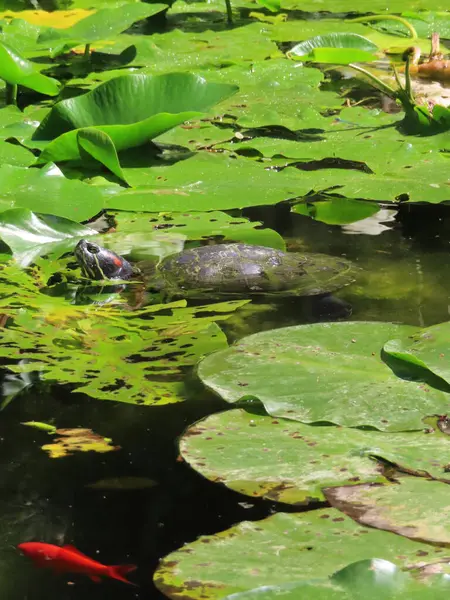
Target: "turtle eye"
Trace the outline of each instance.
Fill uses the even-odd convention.
[[[93,254],[97,254],[99,251],[99,247],[95,245],[91,244],[87,244],[86,248],[88,252],[92,253]]]

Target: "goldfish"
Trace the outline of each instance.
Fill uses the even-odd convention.
[[[36,566],[50,568],[57,572],[64,572],[79,573],[87,575],[92,580],[97,583],[101,582],[101,577],[108,577],[122,581],[131,585],[136,585],[123,577],[128,573],[134,571],[137,567],[134,565],[114,565],[112,566],[104,565],[90,558],[71,545],[58,546],[56,545],[38,542],[26,542],[18,545],[18,549],[31,559]]]

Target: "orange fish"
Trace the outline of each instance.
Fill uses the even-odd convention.
[[[56,545],[38,542],[26,542],[18,545],[18,547],[26,556],[30,557],[35,565],[39,567],[47,567],[52,569],[57,572],[64,572],[79,573],[87,575],[93,581],[99,583],[102,577],[108,577],[122,581],[131,585],[136,585],[126,579],[124,576],[137,568],[135,565],[116,565],[112,566],[104,565],[90,558],[82,553],[73,546],[67,545],[61,547]]]

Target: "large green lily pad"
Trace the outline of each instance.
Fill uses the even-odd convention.
[[[53,254],[61,255],[65,252],[71,250],[80,238],[97,234],[95,230],[67,219],[50,215],[38,215],[27,209],[16,208],[0,213],[0,237],[11,249],[16,262],[22,266],[28,266],[38,256]]]
[[[117,77],[97,87],[89,93],[59,102],[55,105],[36,131],[33,140],[49,140],[74,129],[99,125],[130,125],[162,113],[174,114],[183,112],[204,110],[212,106],[224,98],[236,92],[238,88],[234,85],[209,83],[204,78],[187,73],[172,73],[156,76],[137,74],[130,74]]]
[[[389,340],[384,346],[384,350],[389,354],[408,363],[426,368],[445,380],[450,383],[450,368],[448,362],[449,356],[450,322],[438,324],[407,336],[403,336],[399,339]]]
[[[13,208],[26,208],[32,211],[53,215],[70,219],[78,222],[87,220],[99,213],[104,208],[104,200],[99,190],[95,187],[79,181],[66,179],[59,170],[51,167],[39,170],[12,166],[4,164],[0,168],[0,210],[7,210]]]
[[[432,434],[424,432],[388,433],[329,426],[311,426],[288,420],[250,414],[242,410],[232,410],[210,416],[187,429],[180,441],[180,451],[185,460],[196,470],[210,480],[223,483],[232,489],[244,494],[294,504],[307,502],[311,499],[324,500],[322,489],[326,487],[363,483],[386,482],[381,464],[375,459],[380,458],[411,473],[450,480],[447,470],[449,459],[449,439],[440,433]]]
[[[136,21],[149,17],[167,8],[166,4],[134,2],[110,8],[101,8],[94,13],[80,20],[70,27],[62,29],[49,28],[41,33],[38,38],[38,43],[44,46],[52,48],[51,56],[55,56],[75,46],[82,44],[89,44],[114,37],[129,27]]]
[[[191,240],[201,241],[214,240],[222,242],[237,241],[270,247],[282,250],[286,249],[284,240],[277,232],[271,229],[262,227],[262,223],[239,217],[233,217],[221,211],[201,212],[194,212],[134,213],[121,211],[114,213],[116,230],[120,238],[127,244],[133,246],[133,256],[138,248],[139,256],[144,251],[152,247],[151,255],[155,255],[154,248],[156,243]],[[163,256],[158,251],[158,256]]]
[[[234,85],[207,82],[204,78],[188,73],[172,73],[158,76],[138,74],[131,74],[115,78],[100,85],[89,93],[57,103],[36,130],[30,143],[45,148],[40,158],[40,162],[73,160],[81,158],[77,129],[95,127],[109,136],[117,151],[142,145],[187,120],[196,116],[210,107],[236,92],[238,88]]]
[[[320,600],[378,600],[447,600],[450,584],[446,575],[441,574],[428,577],[423,577],[423,572],[419,571],[419,575],[406,572],[393,563],[382,559],[375,558],[354,562],[335,573],[328,579],[315,579],[308,582],[295,582],[272,586],[261,586],[252,590],[227,596],[226,600],[271,600],[275,598],[281,598],[285,600],[297,600],[305,598]]]
[[[311,188],[310,183],[304,181],[304,174],[292,169],[279,173],[265,169],[263,165],[250,160],[232,158],[226,155],[202,152],[169,166],[163,162],[156,163],[143,155],[141,164],[128,168],[123,165],[123,171],[127,181],[133,188],[110,196],[107,200],[108,207],[113,209],[156,212],[163,211],[172,212],[222,210],[252,206],[277,204],[278,202],[306,194]]]
[[[307,423],[326,421],[345,426],[371,426],[388,431],[423,429],[423,418],[428,415],[446,413],[450,395],[433,388],[421,381],[411,381],[398,377],[381,358],[381,350],[386,340],[415,332],[412,327],[387,323],[346,322],[342,323],[324,323],[291,327],[251,335],[241,340],[225,351],[209,356],[199,364],[198,373],[204,384],[228,402],[234,403],[245,397],[257,397],[270,415],[288,418]]]
[[[6,44],[0,42],[0,78],[10,84],[17,85],[21,85],[46,95],[53,96],[58,95],[61,86],[58,80],[46,76],[40,73],[37,64],[31,62],[19,54],[14,48],[10,47]]]
[[[408,538],[442,546],[450,547],[450,530],[448,518],[450,513],[448,498],[449,489],[448,484],[415,477],[401,477],[399,483],[393,483],[386,485],[369,485],[363,484],[358,486],[329,488],[325,491],[325,495],[332,505],[361,523],[378,529],[387,530]],[[423,557],[428,557],[432,555],[428,551]]]
[[[218,110],[235,117],[239,125],[248,128],[268,126],[278,126],[293,130],[320,128],[328,121],[318,112],[327,108],[339,108],[343,101],[333,92],[322,91],[318,88],[325,78],[318,69],[304,67],[286,59],[276,59],[268,61],[262,61],[251,64],[237,65],[217,72],[214,79],[236,83],[239,87],[239,93],[231,99],[225,101],[218,106]]]
[[[430,8],[430,4],[425,0],[363,0],[356,5],[351,5],[348,0],[308,0],[307,10],[312,12],[321,11],[340,13],[345,13],[358,11],[362,13],[393,13],[405,11],[422,10],[426,11]],[[296,8],[301,10],[305,10],[305,3],[297,0],[285,0],[282,4],[282,8]],[[448,6],[444,0],[435,0],[433,3],[433,10],[447,10]]]
[[[161,562],[155,576],[156,586],[170,598],[178,598],[211,600],[221,599],[231,594],[253,589],[261,585],[278,585],[328,577],[351,562],[381,556],[404,567],[410,567],[445,556],[443,549],[412,541],[402,537],[360,526],[340,512],[332,509],[323,509],[297,514],[279,513],[258,522],[245,521],[232,528],[212,536],[204,536],[165,557]]]

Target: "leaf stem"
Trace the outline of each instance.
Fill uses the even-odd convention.
[[[348,66],[353,69],[364,74],[367,77],[379,87],[384,92],[388,95],[395,98],[397,97],[397,92],[391,87],[376,76],[371,73],[365,69],[357,65],[350,63]]]
[[[232,8],[230,0],[225,0],[227,16],[227,22],[229,25],[233,24],[233,19]]]
[[[6,85],[6,104],[8,105],[12,105],[17,106],[17,96],[18,88],[17,84],[11,84],[5,81]]]
[[[372,15],[370,16],[360,17],[353,19],[348,19],[349,22],[357,22],[361,23],[365,22],[385,20],[393,20],[401,23],[407,28],[410,33],[413,40],[417,39],[418,37],[417,33],[414,27],[405,19],[399,16],[393,15]]]
[[[89,60],[90,56],[91,45],[92,44],[88,43],[85,45],[84,54],[84,58],[88,60]]]

